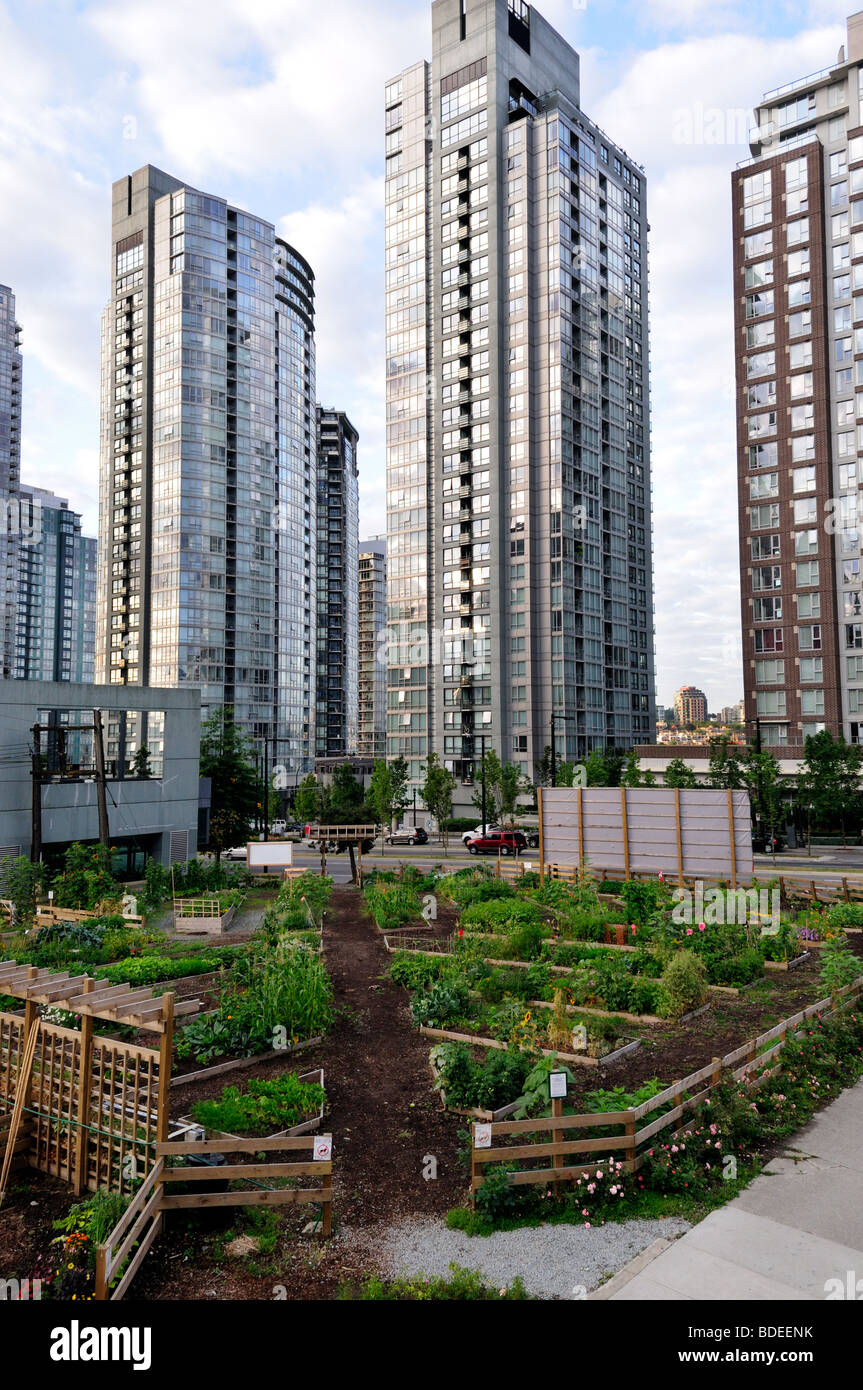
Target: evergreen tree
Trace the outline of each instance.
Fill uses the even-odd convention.
[[[248,841],[259,806],[260,789],[253,754],[242,732],[234,722],[233,711],[229,708],[219,708],[205,722],[202,731],[200,774],[211,781],[210,848],[218,859],[223,851]]]

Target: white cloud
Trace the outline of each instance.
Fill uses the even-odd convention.
[[[428,41],[426,7],[399,5],[390,0],[364,4],[361,11],[348,0],[310,6],[303,0],[215,0],[206,7],[155,0],[148,5],[144,25],[138,0],[122,0],[89,10],[89,23],[123,63],[142,118],[170,160],[192,181],[234,175],[265,177],[282,171],[344,177],[356,172],[356,161],[383,156],[382,96],[385,79],[423,53]]]

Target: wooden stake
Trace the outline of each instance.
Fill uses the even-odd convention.
[[[23,1053],[16,1088],[15,1099],[2,1169],[0,1173],[0,1207],[3,1202],[22,1117],[30,1087],[34,1058],[41,1025],[38,1020],[28,1035]]]
[[[621,801],[622,823],[624,857],[625,875],[626,881],[630,881],[630,857],[628,837],[628,818],[627,795],[626,787],[621,786]]]
[[[540,877],[541,885],[545,884],[545,864],[544,841],[543,798],[543,787],[537,788],[537,798],[539,825],[539,844],[540,866]]]
[[[552,1100],[552,1119],[562,1118],[563,1112],[563,1099],[555,1096]],[[564,1142],[565,1136],[563,1130],[552,1130],[552,1141],[555,1146]],[[564,1164],[564,1157],[562,1153],[555,1152],[552,1161],[553,1168],[562,1168]],[[560,1195],[558,1182],[556,1178],[554,1184],[556,1199]]]

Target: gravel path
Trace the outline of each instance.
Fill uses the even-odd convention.
[[[410,1221],[383,1230],[375,1249],[383,1270],[392,1275],[448,1276],[451,1262],[481,1273],[490,1285],[504,1287],[520,1275],[529,1294],[546,1299],[581,1299],[657,1239],[678,1236],[691,1228],[687,1221],[671,1218],[659,1220],[636,1220],[586,1229],[582,1226],[558,1225],[498,1232],[488,1237],[471,1237],[433,1221]]]

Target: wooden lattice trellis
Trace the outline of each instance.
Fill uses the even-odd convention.
[[[174,1016],[198,1012],[199,1000],[176,1005],[173,993],[154,998],[151,990],[131,990],[129,986],[8,964],[0,966],[0,992],[26,1000],[24,1015],[0,1013],[0,1156],[11,1146],[14,1160],[69,1182],[77,1193],[98,1188],[129,1193],[151,1166],[155,1143],[167,1139]],[[159,1035],[159,1048],[148,1048],[95,1034],[95,1019],[131,1025]],[[81,1031],[40,1021],[37,1005],[48,1004],[80,1015]],[[21,1127],[15,1132],[10,1121],[20,1079],[26,1089]],[[31,1073],[22,1072],[27,1038],[38,1028]]]

